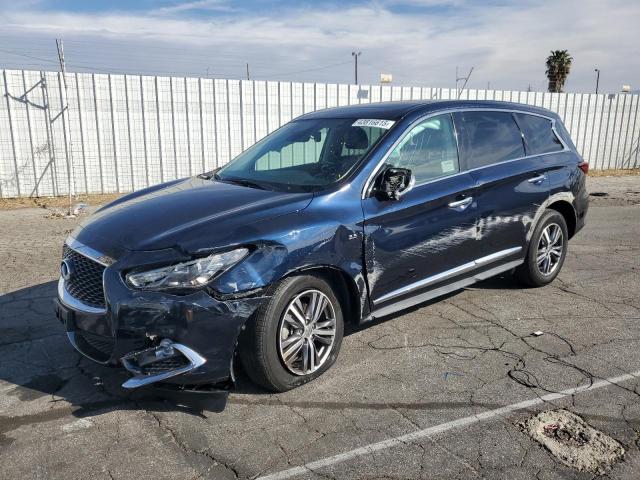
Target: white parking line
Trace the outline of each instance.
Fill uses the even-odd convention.
[[[454,429],[466,426],[496,417],[508,414],[520,410],[526,409],[542,403],[556,400],[576,394],[606,387],[613,384],[617,384],[640,377],[640,371],[597,381],[590,385],[585,385],[531,399],[455,420],[438,425],[367,445],[339,454],[261,477],[256,480],[282,480],[308,473],[321,468],[347,461],[356,457],[377,451],[387,449]]]

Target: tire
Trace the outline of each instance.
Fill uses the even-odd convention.
[[[283,392],[304,384],[320,376],[335,363],[342,341],[344,330],[344,320],[342,308],[336,294],[328,283],[321,276],[311,275],[300,275],[286,278],[277,284],[270,299],[261,306],[247,323],[247,327],[239,344],[240,359],[247,374],[253,382],[270,391]],[[319,306],[325,305],[316,320],[314,329],[313,313],[308,309],[314,298]],[[302,313],[305,319],[304,323],[293,313]],[[332,329],[331,320],[335,321],[332,336],[328,334]],[[302,342],[300,349],[296,350],[297,344]],[[310,362],[313,357],[315,365]],[[316,355],[311,356],[312,350]]]
[[[539,287],[549,284],[557,277],[563,265],[566,256],[568,244],[568,230],[566,222],[562,214],[554,210],[549,209],[544,212],[535,228],[529,244],[527,255],[523,264],[516,269],[516,278],[526,286]],[[552,244],[551,249],[546,245],[551,234],[555,239],[556,231],[560,235],[559,240]],[[544,259],[539,265],[538,258],[544,254]]]

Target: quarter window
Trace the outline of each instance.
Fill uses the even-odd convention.
[[[429,118],[411,129],[394,149],[389,156],[386,163],[391,166],[410,169],[415,177],[417,185],[430,180],[455,173],[459,171],[458,155],[452,119],[450,113]]]
[[[515,116],[518,123],[524,136],[527,153],[529,155],[535,155],[552,152],[561,151],[564,147],[552,129],[552,122],[548,119],[538,116],[517,113]]]
[[[511,113],[505,112],[483,111],[467,111],[454,114],[458,137],[461,159],[469,169],[485,166],[500,162],[525,156],[525,152],[521,133]]]

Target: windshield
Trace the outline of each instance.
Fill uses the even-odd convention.
[[[218,170],[215,176],[217,180],[237,183],[260,188],[289,191],[313,191],[322,189],[344,178],[374,146],[393,123],[389,121],[375,121],[352,118],[350,119],[309,119],[290,122],[266,137],[225,166]],[[371,125],[377,123],[382,126]]]

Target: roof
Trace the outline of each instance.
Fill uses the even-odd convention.
[[[398,120],[411,112],[426,113],[439,110],[461,108],[481,108],[514,109],[552,116],[556,115],[543,108],[517,103],[499,101],[477,100],[417,100],[413,101],[397,101],[359,104],[325,109],[311,112],[297,118],[298,119],[333,118],[370,118],[390,120]]]

